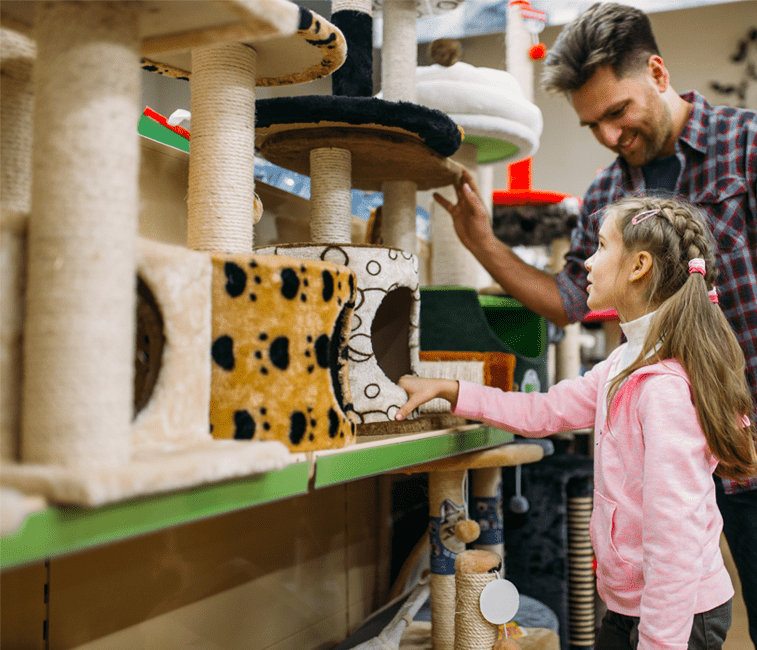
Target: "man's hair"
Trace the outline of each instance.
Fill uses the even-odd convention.
[[[546,57],[541,78],[542,87],[547,91],[568,93],[578,90],[591,78],[598,68],[610,66],[618,79],[645,66],[650,56],[659,54],[648,16],[641,10],[628,6],[610,3],[602,4],[596,3],[563,29]]]

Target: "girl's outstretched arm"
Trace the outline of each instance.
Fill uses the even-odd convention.
[[[423,404],[435,398],[442,398],[449,401],[453,411],[456,406],[460,384],[456,380],[433,378],[426,378],[410,375],[403,375],[397,384],[408,393],[408,400],[398,411],[395,416],[397,420],[402,420],[411,412]]]

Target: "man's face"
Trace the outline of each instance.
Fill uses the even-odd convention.
[[[618,79],[611,67],[602,67],[580,88],[571,94],[571,101],[579,117],[582,126],[588,126],[598,141],[626,160],[631,166],[640,167],[651,161],[674,153],[671,112],[662,95],[660,87],[649,67],[644,71]]]

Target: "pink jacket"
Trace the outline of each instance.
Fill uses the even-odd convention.
[[[694,615],[723,604],[735,594],[718,546],[723,522],[717,506],[712,474],[718,464],[708,448],[693,405],[688,377],[676,360],[655,364],[635,371],[616,394],[604,423],[601,419],[606,380],[615,357],[621,353],[623,345],[581,378],[559,382],[546,393],[514,393],[461,381],[455,415],[485,422],[529,437],[542,437],[556,432],[593,427],[595,431],[594,506],[591,521],[591,535],[598,566],[597,573],[598,591],[610,610],[620,614],[640,617],[638,650],[686,650]]]

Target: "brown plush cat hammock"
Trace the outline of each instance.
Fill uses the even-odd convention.
[[[22,199],[8,206],[3,186],[3,245],[8,224],[28,219],[28,282],[25,293],[24,350],[20,443],[13,449],[17,431],[3,429],[2,485],[56,501],[92,506],[125,498],[282,468],[297,459],[286,446],[347,444],[354,439],[354,425],[345,409],[350,401],[348,384],[340,374],[338,329],[349,325],[355,288],[353,272],[331,263],[281,259],[251,267],[258,256],[252,255],[254,93],[256,60],[273,41],[307,40],[300,29],[307,20],[324,28],[330,42],[305,46],[319,51],[284,71],[262,73],[266,83],[303,81],[329,72],[344,61],[344,39],[338,29],[285,0],[235,0],[231,2],[52,2],[3,2],[3,20],[37,40],[34,82],[34,147],[24,150],[32,170],[31,210]],[[211,398],[211,347],[219,327],[233,328],[235,308],[220,306],[238,287],[259,284],[270,277],[267,290],[287,294],[295,284],[305,283],[340,307],[332,311],[326,369],[316,362],[313,368],[326,373],[334,410],[297,427],[297,444],[291,444],[291,422],[259,421],[255,441],[213,440],[207,430]],[[184,64],[192,51],[193,133],[189,188],[189,243],[194,251],[137,239],[139,146],[136,126],[140,110],[140,56],[170,67]],[[137,275],[140,280],[140,324],[163,332],[137,353],[155,352],[160,367],[136,375],[153,383],[134,422],[133,379]],[[3,121],[3,175],[19,158],[6,156],[6,140],[30,143],[31,121],[16,120],[7,132]],[[294,350],[277,337],[253,350],[269,356],[268,369],[276,372]],[[242,439],[251,437],[251,422],[241,413],[235,423]],[[314,350],[321,332],[302,332],[303,342]],[[19,379],[3,368],[3,393]],[[267,429],[282,432],[273,440],[264,440]],[[244,283],[232,266],[247,267]],[[297,51],[291,44],[278,43],[280,50]],[[249,361],[237,348],[236,362]],[[107,97],[108,111],[98,111]],[[248,287],[245,300],[254,302]],[[295,318],[306,322],[305,311]]]

